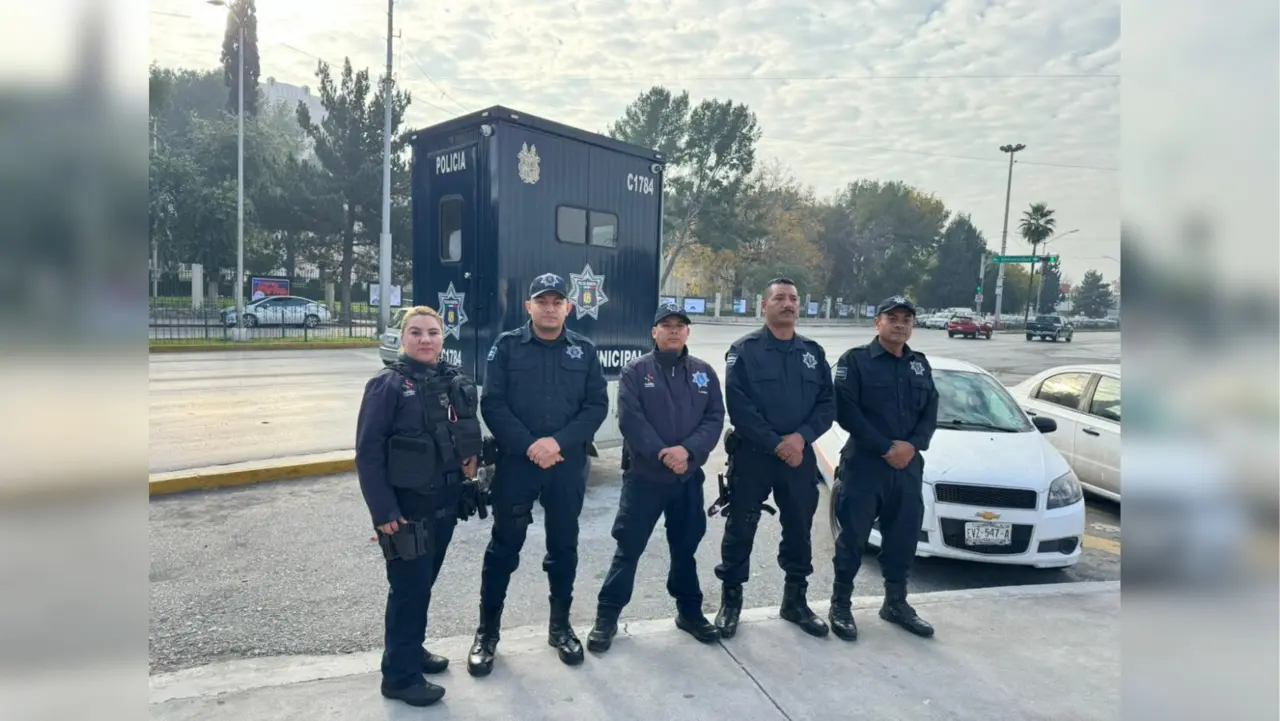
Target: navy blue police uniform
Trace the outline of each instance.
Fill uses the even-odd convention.
[[[565,663],[581,663],[583,650],[568,621],[578,561],[579,516],[584,502],[589,465],[588,455],[592,440],[608,413],[607,385],[592,341],[566,327],[555,341],[541,340],[527,321],[523,327],[502,333],[489,351],[480,412],[498,447],[490,496],[494,525],[482,568],[480,621],[468,661],[469,672],[478,677],[490,673],[510,577],[517,568],[535,502],[543,507],[547,550],[542,566],[548,577],[551,609],[550,640]],[[555,438],[564,460],[544,470],[526,456],[530,446],[543,437]],[[530,286],[530,298],[551,292],[568,297],[563,278],[549,273],[537,277]]]
[[[381,663],[383,694],[416,705],[429,704],[443,695],[443,688],[425,683],[422,674],[443,672],[448,659],[428,652],[423,647],[433,584],[439,574],[458,519],[459,503],[467,484],[461,464],[480,453],[482,441],[475,384],[456,367],[442,362],[434,366],[422,364],[401,353],[400,359],[367,381],[356,427],[356,465],[360,486],[386,562],[386,573],[390,588],[386,604],[384,650]],[[390,537],[376,528],[401,519],[407,521]]]
[[[922,636],[932,635],[933,629],[906,603],[906,587],[919,536],[923,514],[923,451],[927,450],[936,428],[939,398],[926,354],[904,345],[901,357],[889,351],[877,339],[846,351],[836,362],[837,423],[850,434],[841,454],[834,497],[835,511],[841,524],[834,553],[834,586],[829,620],[838,636],[853,641],[858,634],[850,610],[850,596],[872,526],[877,520],[882,540],[879,558],[886,594],[880,616]],[[905,468],[896,469],[883,457],[897,440],[909,443],[917,450]],[[879,304],[877,316],[900,308],[916,314],[915,305],[899,295]]]
[[[612,534],[618,545],[598,598],[597,618],[588,640],[588,649],[601,653],[609,648],[622,610],[631,600],[638,563],[660,517],[664,516],[670,557],[667,589],[677,604],[676,625],[704,643],[718,639],[718,632],[702,613],[703,596],[698,579],[695,554],[707,528],[707,518],[703,511],[705,474],[702,468],[719,442],[724,426],[725,410],[719,379],[710,364],[689,354],[687,346],[677,351],[653,350],[628,363],[621,376],[618,393],[619,423],[628,459]],[[681,446],[688,452],[687,469],[677,475],[658,456],[663,449]],[[675,304],[664,304],[655,313],[654,326],[673,316],[690,325],[690,318]]]
[[[780,615],[814,635],[825,635],[827,626],[809,610],[805,596],[812,567],[811,527],[819,496],[819,477],[813,443],[829,429],[836,417],[831,371],[822,346],[798,333],[789,340],[779,339],[765,326],[733,342],[726,355],[726,405],[732,429],[725,439],[731,465],[727,484],[731,493],[721,551],[722,560],[714,572],[722,582],[722,604],[715,623],[724,638],[735,635],[742,602],[742,587],[749,578],[750,556],[762,508],[772,492],[780,517],[782,533],[777,559],[785,575],[784,597]],[[797,432],[804,439],[803,462],[794,469],[778,457],[775,451],[784,436]]]

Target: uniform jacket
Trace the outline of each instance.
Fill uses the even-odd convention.
[[[619,423],[632,464],[627,473],[648,480],[673,482],[690,478],[705,464],[718,443],[724,427],[725,409],[719,379],[709,364],[688,354],[687,346],[678,353],[651,351],[629,362],[623,371],[618,389]],[[681,445],[689,452],[688,472],[678,477],[657,457],[661,449]]]
[[[830,428],[835,418],[835,406],[831,370],[822,347],[815,342],[798,334],[788,341],[779,340],[765,326],[742,337],[731,345],[726,355],[726,404],[730,420],[736,433],[754,450],[772,455],[785,434],[799,433],[809,447]]]
[[[565,459],[580,457],[585,459],[588,447],[608,413],[607,385],[593,343],[584,336],[566,328],[558,339],[549,342],[538,339],[527,322],[524,327],[502,333],[489,351],[481,401],[481,415],[488,429],[497,442],[500,454],[524,457],[528,448],[540,438],[551,437],[556,440]]]
[[[901,359],[887,351],[876,338],[867,344],[850,349],[838,359],[835,370],[838,424],[850,434],[841,458],[854,460],[863,465],[893,470],[881,457],[888,451],[894,440],[907,441],[918,451],[926,451],[936,430],[939,398],[933,380],[931,366],[924,354],[905,345]],[[918,452],[908,469],[923,469],[923,461]]]

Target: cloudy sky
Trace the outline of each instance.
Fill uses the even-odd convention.
[[[1009,254],[1030,251],[1016,236],[1017,217],[1031,202],[1046,202],[1057,211],[1059,234],[1078,230],[1053,245],[1073,282],[1094,267],[1110,279],[1119,272],[1120,10],[1117,0],[844,0],[823,4],[790,0],[510,0],[433,2],[401,0],[396,5],[396,77],[415,96],[408,123],[422,126],[496,103],[601,132],[635,96],[655,83],[688,90],[695,100],[714,96],[744,102],[757,112],[763,129],[760,156],[781,159],[797,177],[827,195],[856,178],[900,179],[939,196],[951,210],[968,213],[998,252],[1004,207],[1007,158],[998,148],[1005,143],[1026,143],[1014,171]],[[378,74],[385,63],[386,3],[379,0],[258,0],[262,77],[315,88],[316,59],[338,66],[345,56]],[[164,66],[217,67],[225,14],[199,0],[152,0],[150,16],[150,58]]]

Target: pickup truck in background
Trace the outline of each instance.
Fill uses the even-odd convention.
[[[1028,342],[1037,336],[1042,340],[1052,340],[1056,342],[1061,339],[1071,343],[1074,331],[1074,327],[1060,316],[1054,315],[1038,315],[1025,326],[1025,337]]]

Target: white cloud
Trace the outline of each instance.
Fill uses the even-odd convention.
[[[1045,201],[1057,210],[1060,231],[1080,228],[1059,247],[1068,275],[1077,279],[1091,266],[1113,276],[1119,266],[1099,256],[1119,257],[1119,173],[1035,164],[1119,167],[1120,80],[1097,75],[1120,73],[1120,8],[1116,0],[849,0],[824,4],[779,0],[630,0],[460,1],[444,4],[405,0],[397,5],[397,78],[415,94],[408,122],[424,126],[468,110],[500,104],[599,132],[638,94],[656,83],[690,91],[692,98],[730,97],[755,109],[764,131],[760,154],[782,158],[798,177],[826,194],[858,178],[902,179],[942,198],[951,209],[971,214],[994,248],[1000,240],[1007,165],[997,146],[1013,141],[1027,144],[1013,173],[1010,252],[1023,252],[1016,233],[1017,216],[1030,202]],[[313,55],[339,66],[344,56],[377,75],[385,63],[385,4],[376,0],[260,0],[259,27],[263,77],[315,87]],[[157,0],[152,10],[191,14],[192,20],[152,14],[151,54],[162,65],[217,66],[222,24],[220,12],[201,3]],[[1010,77],[1048,74],[1095,75],[1081,78]]]

